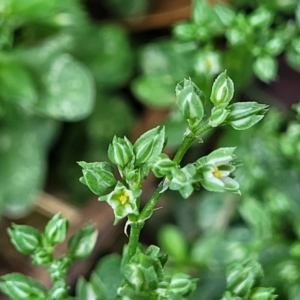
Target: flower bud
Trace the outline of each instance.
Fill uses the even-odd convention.
[[[31,255],[32,263],[35,265],[41,265],[45,266],[51,263],[53,259],[53,248],[44,249],[40,247],[38,247],[35,252]]]
[[[239,130],[243,130],[247,129],[251,127],[261,120],[264,116],[268,109],[268,105],[256,103],[257,102],[239,102],[229,105],[228,107],[229,113],[227,118],[226,119],[226,120],[234,129]]]
[[[134,156],[133,150],[133,146],[129,140],[125,137],[123,139],[115,136],[112,142],[109,146],[108,151],[108,156],[111,162],[120,167],[123,168],[133,160]]]
[[[278,64],[276,60],[273,56],[269,55],[262,55],[258,57],[257,58],[253,64],[253,70],[256,76],[261,80],[267,83],[275,79],[277,74]]]
[[[87,163],[82,161],[77,163],[83,168],[83,177],[80,178],[80,181],[88,186],[93,193],[97,195],[103,195],[107,193],[112,187],[114,187],[117,182],[114,176],[114,172],[113,168],[111,164],[107,162],[103,162]]]
[[[157,127],[152,129],[146,132],[140,136],[134,144],[133,148],[136,158],[136,166],[138,167],[145,163],[150,162],[154,159],[156,158],[156,156],[160,154],[164,146],[165,140],[165,128],[160,126]]]
[[[60,213],[54,215],[50,221],[47,224],[45,228],[45,236],[48,242],[52,245],[63,242],[65,240],[67,231],[68,229],[68,220],[63,218],[62,217]]]
[[[10,237],[12,243],[19,252],[23,254],[29,254],[35,251],[35,249],[39,246],[41,239],[41,233],[36,229],[30,226],[13,224],[12,229],[8,229],[8,233]]]
[[[152,162],[150,166],[152,171],[157,178],[159,178],[170,175],[172,173],[172,169],[176,166],[175,162],[174,162],[169,158],[167,154],[163,153],[162,153],[156,157],[155,161]]]
[[[180,273],[176,273],[172,278],[168,287],[168,289],[169,293],[179,295],[186,297],[190,295],[195,289],[196,287],[196,283],[197,279],[191,279],[188,275]]]
[[[217,127],[217,126],[222,124],[226,119],[229,113],[229,110],[225,109],[222,105],[217,106],[213,107],[211,111],[211,115],[209,119],[209,125],[212,127]]]
[[[250,25],[256,28],[265,28],[269,26],[273,22],[274,16],[273,11],[272,13],[270,9],[267,9],[263,7],[260,7],[257,9],[250,15],[249,19]]]
[[[275,290],[274,288],[262,287],[258,287],[254,289],[253,289],[250,295],[249,300],[273,300],[277,298],[277,295],[273,294]]]
[[[177,84],[175,91],[178,105],[183,115],[186,120],[195,119],[202,120],[204,113],[203,103],[205,99],[204,100],[204,95],[200,90],[191,80],[184,79],[184,80]]]
[[[68,243],[68,247],[70,255],[74,258],[79,259],[83,259],[90,255],[92,251],[97,240],[98,233],[94,226],[92,224],[88,224],[83,227],[69,239]]]
[[[68,295],[69,288],[65,281],[61,280],[59,281],[55,281],[53,285],[49,291],[48,292],[48,298],[46,298],[50,300],[59,299],[67,299],[69,298]]]
[[[213,84],[212,90],[210,98],[212,103],[216,106],[221,104],[225,104],[226,105],[232,100],[234,92],[234,86],[233,82],[229,76],[228,78],[226,71],[225,71],[219,75],[216,79]]]
[[[12,299],[16,300],[33,299],[45,300],[48,299],[46,290],[39,282],[32,278],[18,273],[6,274],[8,275],[1,276],[0,288],[3,293],[7,295]]]
[[[257,286],[261,282],[263,275],[263,271],[259,263],[254,262],[250,262],[246,264],[240,264],[236,263],[232,265],[228,268],[227,275],[227,290],[231,292],[236,296],[243,297],[247,297],[250,293],[251,289]]]

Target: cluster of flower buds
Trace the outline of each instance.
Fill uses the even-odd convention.
[[[98,234],[95,228],[92,224],[85,225],[68,240],[68,253],[56,258],[54,255],[55,246],[59,243],[63,242],[66,238],[68,227],[68,221],[59,214],[55,214],[52,218],[46,225],[44,231],[42,232],[28,225],[18,225],[14,224],[8,231],[11,240],[16,249],[23,254],[31,255],[32,264],[46,266],[49,274],[53,283],[52,287],[48,290],[33,278],[17,273],[8,274],[1,277],[0,285],[1,291],[8,295],[13,299],[18,300],[23,300],[24,298],[45,300],[48,299],[68,299],[69,288],[65,280],[67,275],[67,271],[71,263],[76,259],[83,259],[90,255],[96,242]]]
[[[258,300],[273,300],[277,297],[274,293],[275,288],[261,287],[259,286],[262,280],[263,276],[263,271],[260,265],[256,262],[252,261],[250,261],[243,263],[235,263],[228,267],[227,274],[227,290],[223,296],[221,300],[233,300],[237,299]]]
[[[139,299],[149,299],[149,297],[155,299],[174,299],[183,300],[193,292],[196,287],[196,280],[191,278],[187,275],[179,273],[171,277],[164,275],[163,267],[167,260],[167,255],[160,255],[160,249],[155,246],[150,246],[145,252],[139,251],[134,255],[129,263],[125,265],[122,271],[125,279],[122,285],[118,290],[118,296],[122,298]]]
[[[83,168],[83,177],[79,180],[89,187],[92,192],[99,196],[99,201],[106,201],[112,208],[114,212],[116,225],[122,218],[128,216],[130,221],[135,220],[139,213],[139,198],[142,192],[141,187],[143,181],[148,175],[150,170],[149,166],[160,156],[165,142],[165,127],[158,126],[146,132],[139,137],[133,145],[126,137],[123,138],[115,137],[110,145],[108,151],[108,156],[111,162],[101,162],[93,163],[81,162],[77,163]],[[115,176],[115,172],[113,164],[116,166],[123,181],[118,181]]]
[[[230,124],[235,130],[244,130],[250,128],[262,119],[267,110],[268,106],[264,104],[260,104],[255,102],[240,102],[229,105],[234,95],[234,84],[230,77],[227,76],[227,72],[223,71],[215,80],[213,84],[210,99],[213,106],[208,122],[211,127],[215,127]],[[191,130],[194,131],[199,125],[204,116],[204,111],[203,107],[205,103],[205,99],[203,95],[191,80],[185,80],[176,86],[177,103],[182,112],[183,116],[188,122]]]

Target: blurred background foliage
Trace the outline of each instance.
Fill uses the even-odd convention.
[[[167,271],[187,271],[199,278],[199,286],[192,299],[220,299],[225,287],[225,267],[228,263],[253,258],[263,264],[266,286],[275,286],[280,299],[296,300],[300,292],[300,219],[298,214],[300,203],[300,105],[290,109],[290,103],[299,101],[300,39],[300,6],[297,0],[259,0],[253,1],[233,0],[226,4],[219,2],[213,5],[203,0],[193,1],[190,19],[178,22],[169,27],[143,31],[131,30],[129,19],[145,17],[151,10],[152,2],[145,0],[82,1],[76,0],[3,0],[0,7],[0,215],[20,216],[31,210],[38,192],[43,189],[66,196],[73,203],[82,204],[90,195],[78,181],[80,171],[75,162],[80,160],[93,161],[105,160],[107,148],[113,136],[132,135],[146,111],[161,110],[169,114],[164,121],[167,125],[171,154],[180,141],[184,129],[182,120],[174,109],[176,84],[185,77],[190,77],[207,94],[217,74],[226,69],[235,84],[235,99],[249,101],[253,100],[271,105],[270,111],[262,123],[242,134],[226,128],[205,136],[205,144],[199,151],[199,145],[188,153],[186,161],[204,154],[218,146],[237,146],[236,154],[243,160],[243,166],[236,175],[241,185],[242,197],[213,193],[199,192],[186,202],[170,191],[163,200],[165,211],[157,214],[145,230],[150,240],[155,239],[157,230],[159,244],[172,257]]]

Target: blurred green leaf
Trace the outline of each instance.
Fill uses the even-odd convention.
[[[94,77],[98,86],[108,89],[124,85],[128,80],[132,74],[133,70],[133,64],[134,50],[130,44],[128,34],[122,27],[115,24],[101,24],[103,25],[91,27],[82,33],[75,41],[73,54],[83,62],[87,66]]]
[[[153,107],[160,108],[168,107],[175,102],[174,84],[171,78],[164,76],[144,76],[142,75],[134,80],[131,84],[132,91],[139,100],[144,104],[149,107]]]
[[[42,79],[46,89],[44,93],[42,93],[41,98],[36,106],[37,111],[42,114],[61,120],[74,121],[84,118],[91,113],[93,108],[95,91],[94,90],[93,80],[89,70],[78,62],[76,62],[69,54],[61,54],[51,61],[49,62],[49,66],[44,72]]]

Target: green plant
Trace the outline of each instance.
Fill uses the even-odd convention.
[[[179,110],[188,124],[182,142],[173,159],[163,152],[166,143],[165,128],[160,125],[144,133],[133,144],[126,138],[114,137],[108,149],[109,162],[79,162],[83,175],[80,179],[93,193],[99,196],[99,200],[107,202],[113,208],[116,225],[122,218],[128,218],[124,230],[129,236],[128,244],[124,248],[122,259],[111,258],[112,268],[105,268],[108,273],[103,274],[105,267],[101,266],[92,274],[90,282],[79,280],[76,299],[86,299],[88,294],[97,299],[187,299],[196,288],[196,280],[181,272],[172,275],[164,272],[168,254],[162,254],[157,246],[150,246],[146,249],[139,245],[140,233],[147,220],[152,217],[161,195],[168,190],[178,191],[183,198],[188,198],[196,190],[203,188],[212,192],[229,192],[240,195],[240,185],[233,175],[240,163],[236,156],[234,147],[221,147],[204,156],[197,158],[195,162],[181,166],[183,157],[194,142],[201,139],[202,134],[212,128],[229,125],[236,130],[245,130],[259,122],[264,116],[267,110],[267,105],[250,102],[238,102],[231,104],[234,93],[233,82],[225,71],[215,79],[208,104],[203,93],[190,79],[185,79],[176,86],[176,97]],[[78,232],[69,242],[69,254],[53,261],[52,252],[54,243],[62,242],[65,238],[66,222],[58,214],[48,224],[42,235],[33,228],[15,226],[9,233],[13,243],[19,251],[25,254],[32,253],[33,263],[50,265],[48,270],[54,282],[53,286],[48,292],[29,278],[16,274],[3,276],[0,285],[1,290],[13,299],[20,299],[26,297],[45,299],[52,297],[63,300],[69,299],[67,292],[68,288],[63,280],[66,275],[66,268],[74,258],[83,258],[91,251],[95,236],[93,228],[89,226]],[[227,278],[227,290],[222,299],[241,299],[245,300],[266,299],[275,299],[274,289],[261,287],[262,270],[258,263],[246,261],[229,267]],[[141,201],[142,185],[151,171],[157,178],[162,179],[153,195],[142,205]],[[33,282],[36,289],[28,290],[28,286]],[[116,177],[116,168],[120,176]]]
[[[140,73],[131,83],[132,90],[137,99],[149,106],[156,107],[170,107],[175,101],[172,91],[174,84],[183,77],[190,76],[197,85],[201,87],[204,92],[208,93],[215,76],[226,68],[234,81],[237,93],[255,85],[256,78],[266,83],[270,83],[278,78],[278,56],[284,56],[287,63],[299,72],[300,53],[299,48],[300,20],[299,15],[300,7],[298,1],[292,0],[287,2],[271,0],[257,1],[229,1],[225,3],[216,0],[213,5],[206,0],[194,0],[190,20],[180,22],[174,25],[172,35],[143,45],[140,50]]]
[[[130,113],[121,96],[115,96],[115,90],[124,84],[131,73],[133,55],[126,33],[120,26],[112,24],[93,25],[89,19],[81,2],[76,0],[32,1],[8,0],[1,3],[0,14],[1,21],[0,32],[0,158],[1,169],[0,174],[0,215],[20,216],[28,212],[35,201],[38,192],[43,188],[48,166],[48,153],[61,132],[63,122],[75,122],[74,131],[86,131],[92,145],[96,139],[90,138],[89,126],[102,126],[103,118],[95,125],[95,118],[86,120],[83,126],[81,120],[86,118],[94,111],[99,111],[99,104],[104,97],[116,110],[110,109],[112,114],[123,109],[125,113]],[[63,177],[71,177],[66,168],[58,172]],[[66,152],[70,143],[71,133],[64,140]],[[101,142],[105,140],[106,136],[102,137]],[[63,156],[64,165],[67,160]],[[122,53],[118,52],[122,48]]]

